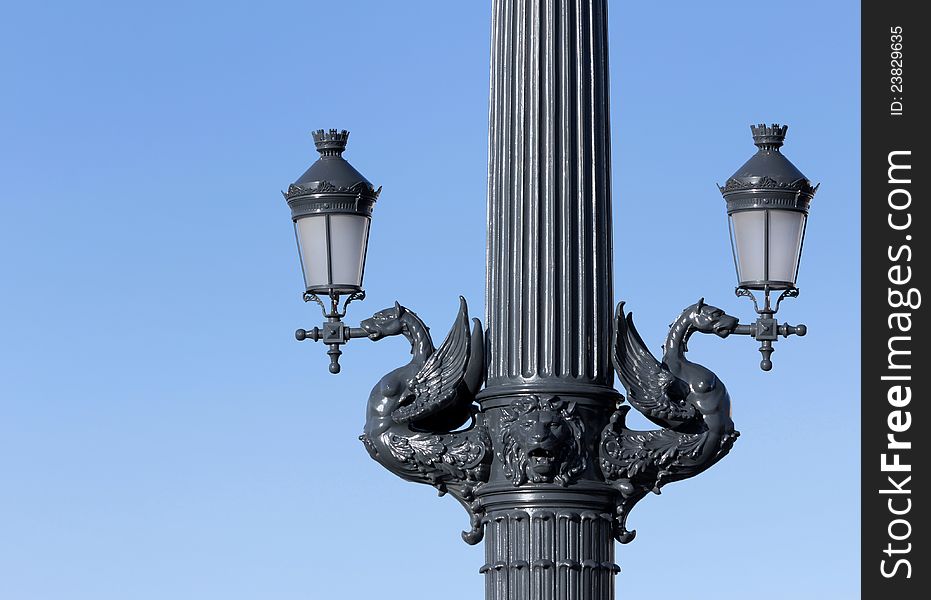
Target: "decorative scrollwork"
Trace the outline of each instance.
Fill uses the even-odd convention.
[[[753,303],[756,314],[766,313],[771,315],[777,313],[782,301],[787,298],[793,298],[798,297],[800,292],[798,288],[793,287],[783,290],[777,299],[774,306],[770,310],[770,295],[771,291],[768,289],[764,290],[764,309],[760,309],[756,298],[752,291],[746,288],[739,287],[734,290],[737,297],[749,297]]]
[[[783,291],[777,299],[773,312],[775,313],[778,312],[781,303],[783,299],[788,298],[794,298],[799,296],[799,292],[798,288],[793,287]]]
[[[759,314],[760,312],[758,302],[754,294],[750,290],[746,288],[739,287],[735,289],[735,295],[738,297],[746,297],[750,298],[754,306],[755,312]]]
[[[364,289],[347,295],[343,303],[342,309],[338,311],[339,294],[330,294],[331,307],[328,309],[322,299],[316,293],[310,292],[304,292],[303,296],[304,302],[315,302],[320,306],[325,318],[330,319],[342,320],[347,315],[347,307],[351,302],[364,300],[366,296]]]
[[[307,194],[330,193],[355,194],[363,194],[376,197],[380,194],[381,188],[376,189],[368,182],[362,181],[349,186],[339,186],[327,181],[320,181],[306,184],[291,184],[288,189],[284,194],[285,198],[288,199]]]
[[[341,313],[340,314],[340,318],[345,317],[347,310],[349,304],[354,301],[361,301],[365,299],[366,295],[365,290],[359,290],[361,291],[351,293],[347,295],[344,301]]]
[[[486,428],[479,426],[464,434],[419,434],[407,435],[389,432],[376,439],[364,433],[360,438],[372,458],[407,480],[427,484],[437,488],[441,494],[451,493],[462,501],[470,501],[475,489],[488,479],[490,441]]]
[[[327,308],[323,301],[315,293],[309,292],[304,292],[303,299],[305,302],[309,302],[313,301],[319,305],[323,313],[324,318],[326,318],[328,314]]]
[[[799,192],[807,194],[813,194],[817,191],[817,186],[812,186],[808,179],[801,178],[791,182],[780,182],[768,176],[764,176],[754,181],[742,180],[735,178],[731,178],[727,180],[724,186],[718,186],[721,193],[728,193],[755,189],[774,190],[782,190]]]

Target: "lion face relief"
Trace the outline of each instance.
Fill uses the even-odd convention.
[[[575,413],[575,403],[561,400],[556,397],[541,398],[535,395],[516,400],[504,410],[501,425],[499,459],[503,465],[505,474],[516,487],[528,481],[532,483],[556,483],[565,486],[572,482],[586,467],[586,458],[582,442],[583,425],[581,420]]]

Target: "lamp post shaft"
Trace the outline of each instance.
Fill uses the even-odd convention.
[[[486,600],[613,600],[615,577],[613,523],[616,492],[600,478],[594,458],[597,440],[619,398],[614,388],[610,352],[613,298],[606,0],[493,0],[489,130],[487,278],[486,282],[487,384],[478,397],[499,459],[492,466],[490,481],[476,492],[484,512]],[[545,433],[522,435],[519,426],[552,418],[575,431],[577,446],[564,442],[557,459],[574,466],[562,484],[532,459],[531,447],[545,446]]]
[[[611,387],[613,376],[609,355],[613,302],[607,18],[605,0],[493,0],[489,132],[488,233],[486,320],[489,342],[487,387],[544,384],[543,379]]]

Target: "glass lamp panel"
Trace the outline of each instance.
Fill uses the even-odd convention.
[[[771,210],[769,218],[769,279],[773,281],[795,283],[796,279],[805,227],[806,215],[800,212],[781,210]]]
[[[746,282],[760,282],[766,278],[764,261],[766,240],[765,229],[765,211],[739,211],[730,216],[734,250],[739,282],[742,284]]]
[[[295,228],[306,289],[328,287],[330,283],[329,278],[330,265],[328,252],[327,219],[326,215],[315,215],[301,218],[295,222]]]
[[[330,229],[333,287],[338,288],[361,288],[364,264],[370,221],[367,217],[358,215],[335,214],[330,216]]]

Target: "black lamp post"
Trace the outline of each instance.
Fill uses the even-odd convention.
[[[771,371],[772,344],[780,334],[786,337],[793,334],[804,336],[807,332],[806,325],[779,325],[774,316],[784,298],[798,296],[796,282],[810,204],[817,189],[780,151],[788,126],[760,124],[751,128],[758,151],[719,188],[727,204],[732,246],[738,280],[737,295],[750,297],[759,316],[754,324],[738,327],[735,333],[750,335],[761,343],[761,369]],[[752,291],[763,292],[762,309]],[[772,292],[781,292],[773,306],[770,297]]]
[[[471,545],[485,539],[486,600],[609,600],[614,597],[615,541],[629,543],[636,534],[625,526],[631,509],[650,493],[705,471],[728,453],[737,438],[725,385],[710,369],[689,360],[687,343],[693,334],[747,334],[762,342],[765,370],[776,334],[804,333],[804,327],[779,326],[773,316],[782,297],[793,295],[807,212],[814,188],[778,151],[786,128],[753,128],[759,152],[722,187],[728,206],[741,294],[762,291],[766,300],[756,323],[747,326],[702,299],[684,309],[670,327],[661,359],[649,353],[622,301],[614,311],[606,0],[520,2],[516,0],[493,0],[489,136],[488,233],[485,324],[470,318],[464,298],[447,338],[437,348],[425,323],[400,302],[373,314],[354,329],[342,324],[337,300],[360,298],[369,216],[378,192],[340,157],[347,133],[314,134],[323,156],[286,194],[297,229],[308,300],[328,293],[331,303],[323,330],[298,331],[298,339],[320,339],[331,345],[331,372],[338,372],[339,346],[353,337],[383,338],[402,334],[410,344],[410,360],[381,377],[371,391],[361,440],[372,458],[403,479],[429,485],[459,501],[470,517],[463,539]],[[628,428],[625,417],[632,407],[659,427],[644,431]],[[628,393],[626,399],[614,389],[615,372]],[[783,293],[772,308],[768,295],[774,290]]]

